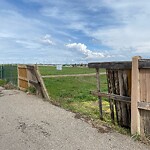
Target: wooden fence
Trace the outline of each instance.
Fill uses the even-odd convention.
[[[18,65],[18,87],[19,89],[24,91],[29,89],[30,87],[34,87],[36,90],[36,94],[37,94],[48,100],[49,100],[49,97],[46,89],[42,78],[40,74],[37,66],[33,65]]]
[[[142,135],[150,136],[150,59],[141,59],[141,57],[134,57],[132,63],[132,93],[131,100],[132,98],[131,105],[131,117],[132,115],[131,124],[131,132],[134,133],[139,133]]]
[[[110,105],[111,117],[113,124],[115,121],[115,115],[118,124],[123,127],[131,128],[131,133],[134,134],[138,133],[142,136],[149,136],[150,134],[150,59],[141,59],[141,57],[133,57],[132,62],[131,61],[121,62],[112,62],[94,63],[90,63],[88,64],[89,68],[95,68],[96,70],[97,84],[97,91],[93,91],[92,94],[98,96],[99,102],[100,118],[103,119],[102,97],[106,97],[109,99]],[[100,68],[106,68],[107,77],[108,85],[108,93],[103,93],[101,92],[100,75],[99,77]]]

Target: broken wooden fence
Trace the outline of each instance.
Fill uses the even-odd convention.
[[[48,100],[49,100],[49,97],[46,89],[42,78],[40,74],[37,66],[35,65],[18,65],[18,88],[21,90],[25,91],[29,89],[30,87],[34,87],[36,90],[36,94],[37,94]]]
[[[102,97],[106,97],[109,99],[110,105],[111,117],[113,124],[115,121],[115,115],[118,124],[123,127],[131,128],[131,133],[134,134],[138,133],[141,135],[150,135],[150,59],[142,59],[139,57],[133,57],[132,63],[131,61],[121,62],[112,62],[94,63],[90,63],[88,64],[89,68],[95,68],[96,70],[97,84],[97,91],[93,91],[92,94],[98,96],[99,102],[100,118],[102,119],[103,117],[102,104]],[[105,68],[106,70],[108,85],[108,93],[103,93],[101,92],[100,75],[99,77],[100,68]]]

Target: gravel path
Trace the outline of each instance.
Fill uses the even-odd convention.
[[[44,78],[54,78],[67,77],[80,77],[84,76],[82,77],[87,76],[96,76],[96,73],[91,73],[87,74],[74,74],[60,75],[46,75],[41,77]],[[100,75],[104,75],[107,73],[105,72],[101,72]]]
[[[27,95],[27,94],[20,91],[12,90],[11,91],[7,90],[2,90],[3,96],[1,93],[0,100],[0,150],[149,150],[150,148],[147,146],[138,142],[134,142],[130,137],[119,134],[114,132],[110,133],[98,133],[97,129],[90,127],[92,126],[79,119],[75,119],[74,114],[52,105],[50,103],[46,102],[41,99],[31,95]]]

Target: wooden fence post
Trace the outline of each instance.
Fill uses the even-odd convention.
[[[96,72],[97,84],[97,92],[101,92],[100,85],[100,79],[99,68],[96,68]],[[102,107],[102,100],[101,96],[98,96],[99,102],[99,107],[100,119],[103,120],[103,116]]]
[[[49,96],[46,88],[43,80],[40,74],[40,72],[37,65],[35,65],[35,73],[37,78],[40,83],[41,90],[43,94],[45,99],[48,100],[50,100],[50,97]]]
[[[138,108],[138,103],[140,100],[140,91],[139,76],[139,59],[141,59],[141,57],[140,56],[136,56],[132,58],[132,82],[131,97],[131,134],[140,134],[140,114]]]

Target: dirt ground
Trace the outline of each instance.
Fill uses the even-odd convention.
[[[114,132],[104,133],[100,133],[94,128],[90,125],[82,120],[76,118],[74,113],[69,112],[62,109],[42,100],[42,99],[32,95],[28,95],[23,92],[15,90],[5,90],[0,88],[0,144],[0,150],[149,150],[150,147],[138,142],[133,141],[130,137]]]

